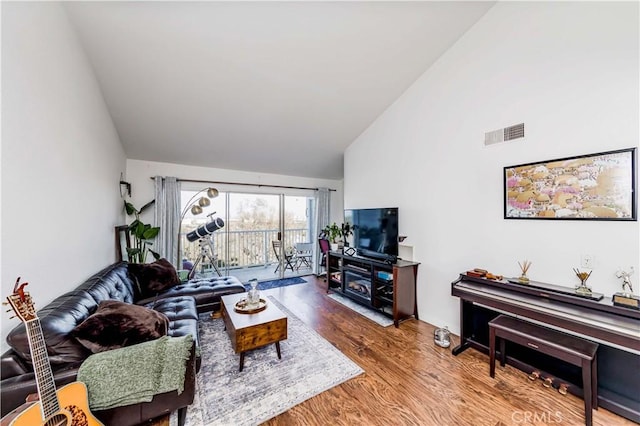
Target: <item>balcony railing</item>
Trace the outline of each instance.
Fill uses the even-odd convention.
[[[239,231],[215,231],[211,236],[214,253],[217,257],[217,267],[242,268],[271,265],[278,262],[272,246],[272,241],[277,239],[278,230],[241,230]],[[292,251],[296,243],[311,242],[307,228],[298,228],[296,229],[285,229],[285,238],[283,242],[286,251]],[[194,262],[199,256],[201,251],[199,241],[191,242],[186,239],[186,233],[182,233],[180,244],[182,251],[182,257]],[[228,236],[228,252],[227,249],[227,234]]]

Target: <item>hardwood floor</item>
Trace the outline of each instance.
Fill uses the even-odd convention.
[[[326,283],[321,279],[310,276],[305,278],[310,284],[284,287],[263,292],[274,296],[297,316],[324,337],[365,370],[364,374],[318,395],[267,422],[269,426],[312,425],[488,425],[493,426],[546,424],[584,425],[584,402],[571,394],[564,396],[554,390],[543,387],[540,380],[533,382],[529,381],[526,374],[509,366],[497,367],[495,380],[489,377],[488,356],[470,348],[455,358],[449,349],[437,347],[433,341],[434,326],[412,319],[401,323],[400,328],[390,327],[383,328],[325,296]],[[636,424],[601,408],[594,412],[593,424],[604,426]],[[458,336],[452,336],[452,346],[458,343]]]

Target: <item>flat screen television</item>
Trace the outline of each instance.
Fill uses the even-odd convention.
[[[345,222],[353,226],[353,234],[346,239],[350,246],[355,248],[358,255],[386,260],[395,262],[398,255],[398,208],[371,208],[369,209],[357,209],[345,210]]]

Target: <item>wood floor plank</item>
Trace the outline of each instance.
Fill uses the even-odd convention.
[[[364,374],[318,395],[265,423],[270,426],[313,425],[475,425],[497,426],[558,424],[565,425],[584,425],[584,402],[574,395],[563,396],[554,390],[543,387],[540,380],[533,382],[528,379],[526,374],[510,366],[497,367],[495,379],[489,377],[488,356],[470,348],[455,358],[450,350],[438,347],[433,340],[434,326],[414,319],[401,323],[400,328],[380,326],[327,297],[325,281],[308,275],[308,284],[284,287],[262,292],[275,297],[298,317],[365,370]],[[599,426],[623,426],[636,424],[601,408],[593,413],[593,424]],[[155,426],[164,426],[166,423],[156,422]],[[457,335],[452,338],[457,343]]]

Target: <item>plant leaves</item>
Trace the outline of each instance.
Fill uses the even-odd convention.
[[[148,246],[153,244],[147,241],[156,238],[159,233],[160,229],[159,227],[152,227],[152,225],[143,223],[139,218],[140,214],[154,204],[156,200],[153,200],[146,204],[138,211],[131,203],[124,201],[125,209],[128,215],[135,215],[135,219],[129,226],[129,230],[130,234],[135,241],[135,248],[127,249],[131,263],[143,263],[146,261]],[[158,254],[152,251],[153,255],[158,259]]]
[[[132,224],[131,233],[135,238],[136,240],[140,240],[143,239],[143,235],[145,230],[145,226],[142,222],[138,222],[134,224],[136,225]]]
[[[150,251],[153,256],[154,256],[155,260],[159,260],[161,258],[160,254],[150,249],[149,248],[149,253]]]
[[[148,227],[150,228],[145,229],[143,233],[143,238],[148,240],[153,239],[159,234],[160,228],[158,227],[152,227],[154,228]]]
[[[124,201],[124,204],[127,215],[132,215],[140,212],[137,211],[137,210],[130,202]]]
[[[155,199],[154,199],[149,202],[141,207],[139,211],[140,214],[146,210],[146,209],[150,207],[155,203]]]

